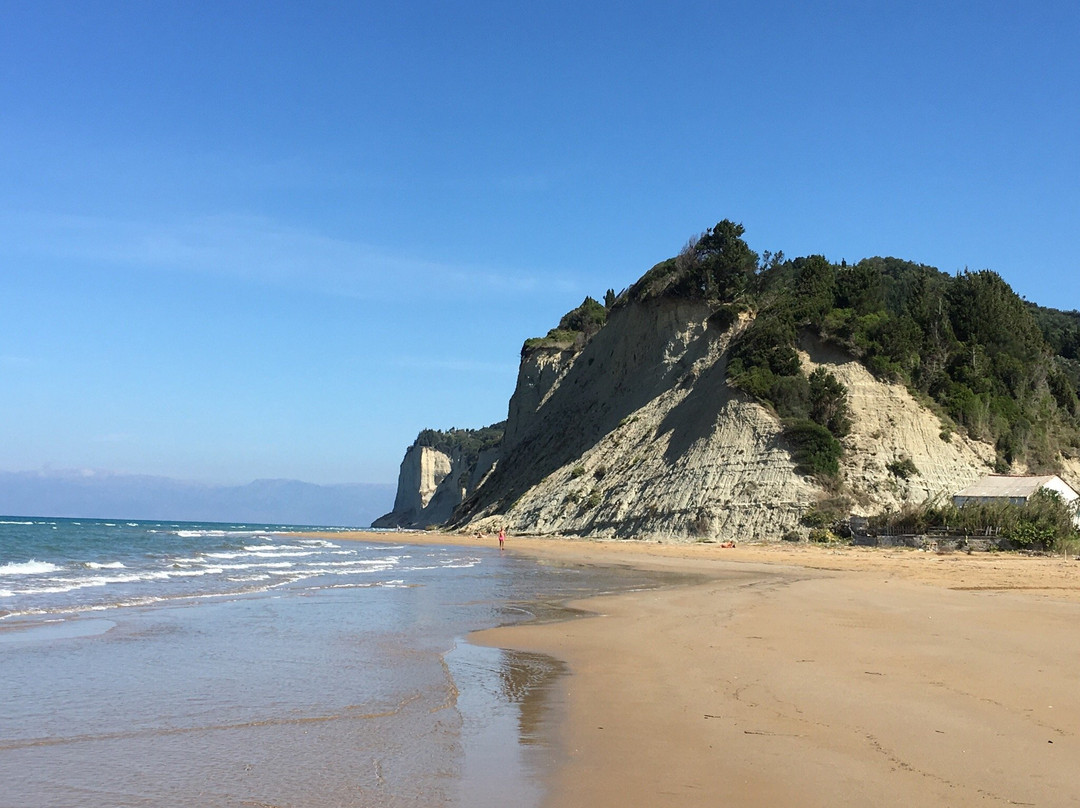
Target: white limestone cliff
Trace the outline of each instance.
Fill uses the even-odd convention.
[[[731,324],[713,316],[702,302],[655,299],[614,310],[607,325],[579,352],[546,348],[525,354],[510,407],[501,459],[495,470],[454,516],[451,525],[471,530],[504,527],[517,532],[674,540],[777,538],[799,528],[802,515],[834,494],[797,471],[775,414],[726,382],[728,345],[750,323],[747,316]],[[994,447],[945,431],[937,416],[917,402],[904,387],[878,381],[857,361],[835,349],[805,339],[801,355],[806,369],[825,364],[848,388],[854,428],[846,440],[841,474],[854,513],[871,514],[952,493],[991,469]],[[889,464],[909,458],[918,471],[904,480],[889,469]]]

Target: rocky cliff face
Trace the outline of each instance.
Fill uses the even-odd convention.
[[[733,324],[710,317],[710,309],[700,302],[658,299],[617,309],[606,326],[580,352],[543,349],[525,354],[512,400],[500,461],[484,483],[457,509],[449,524],[468,529],[505,527],[518,532],[692,541],[700,539],[777,538],[800,527],[801,516],[835,494],[797,472],[776,415],[726,382],[728,347],[750,322],[746,316]],[[805,369],[826,365],[848,388],[854,426],[846,440],[842,473],[854,512],[867,514],[952,493],[991,469],[994,447],[945,432],[938,418],[912,398],[904,387],[878,382],[860,363],[839,351],[806,338],[801,356]],[[906,458],[917,470],[905,478],[889,469]]]
[[[808,511],[824,507],[839,494],[797,471],[776,414],[726,382],[729,348],[751,323],[749,314],[737,319],[716,315],[703,301],[657,298],[614,309],[606,326],[581,348],[539,347],[524,352],[501,446],[469,461],[427,447],[411,446],[403,462],[395,510],[375,525],[425,527],[436,523],[467,530],[507,528],[513,532],[690,541],[781,537],[789,531],[807,532],[801,521]],[[869,515],[938,497],[946,498],[994,468],[995,447],[951,432],[903,386],[885,384],[844,351],[804,334],[798,355],[806,372],[823,365],[846,386],[853,424],[841,462],[842,496],[850,513]],[[1080,476],[1080,463],[1067,463],[1063,475],[1071,481]]]
[[[727,327],[710,321],[710,309],[695,301],[657,300],[616,310],[608,324],[580,351],[526,356],[511,405],[502,460],[488,480],[456,513],[453,524],[490,527],[505,525],[514,531],[607,536],[661,537],[672,540],[733,535],[776,533],[776,528],[794,525],[807,504],[821,494],[812,482],[796,473],[778,423],[769,412],[726,385],[727,347],[746,322]]]
[[[467,493],[475,489],[485,478],[498,459],[498,452],[489,450],[480,453],[479,459],[470,459],[463,451],[453,450],[447,453],[431,447],[414,444],[408,448],[400,467],[397,492],[393,511],[374,521],[373,526],[377,528],[422,528],[446,523]]]
[[[945,431],[941,421],[935,414],[915,400],[905,387],[880,382],[859,362],[835,347],[824,344],[805,334],[799,356],[806,372],[823,365],[846,386],[853,419],[853,431],[843,440],[842,476],[854,499],[852,511],[863,516],[899,508],[905,503],[921,503],[934,497],[947,497],[993,470],[995,461],[994,446]],[[905,478],[890,471],[888,466],[910,460],[915,471]]]

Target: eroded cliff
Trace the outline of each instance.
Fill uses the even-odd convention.
[[[851,515],[875,515],[950,496],[989,471],[1053,471],[1074,482],[1080,473],[1080,347],[1080,317],[1030,307],[990,271],[949,276],[932,268],[885,257],[835,265],[818,256],[789,260],[765,252],[763,261],[742,240],[743,227],[725,220],[693,241],[676,257],[659,263],[619,296],[609,290],[603,305],[588,297],[544,337],[527,340],[500,445],[490,444],[483,463],[459,467],[448,453],[450,467],[425,501],[437,472],[424,472],[420,458],[405,457],[398,506],[379,523],[557,534],[687,541],[793,537]]]
[[[727,383],[726,368],[729,346],[749,323],[747,315],[725,328],[701,302],[660,299],[622,307],[580,353],[569,351],[526,356],[511,405],[502,460],[489,478],[456,512],[450,524],[471,529],[494,529],[501,525],[520,532],[674,540],[776,538],[799,528],[802,515],[835,494],[796,470],[777,415]],[[902,387],[879,382],[852,358],[808,339],[803,357],[808,368],[825,365],[848,385],[854,426],[845,443],[844,468],[855,512],[870,513],[954,491],[987,471],[994,461],[994,447],[954,435],[944,439],[942,423]],[[919,471],[904,480],[888,470],[890,462],[909,457]]]

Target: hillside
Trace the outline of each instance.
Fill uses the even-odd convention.
[[[679,256],[657,265],[619,296],[609,291],[602,305],[589,298],[546,336],[526,342],[501,445],[489,448],[483,463],[446,468],[451,456],[432,447],[412,446],[410,468],[439,467],[429,479],[455,477],[452,514],[444,504],[424,525],[398,507],[380,522],[473,529],[503,527],[520,532],[693,540],[755,537],[778,538],[848,514],[870,515],[951,494],[991,470],[1051,470],[1077,482],[1079,430],[1075,360],[1053,344],[1074,348],[1075,316],[1025,304],[992,272],[949,274],[888,257],[835,266],[819,256],[795,259],[749,250],[740,225],[725,221],[693,240]],[[429,502],[436,492],[403,464],[398,499],[427,485]]]

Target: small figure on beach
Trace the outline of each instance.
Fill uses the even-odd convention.
[[[504,529],[500,529],[498,536],[499,549],[503,549],[504,547],[505,537],[505,533]]]

